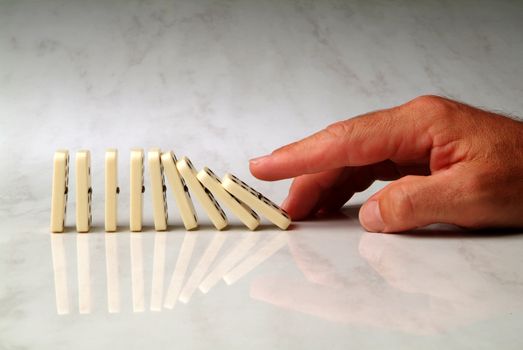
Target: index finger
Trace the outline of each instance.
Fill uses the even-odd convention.
[[[433,138],[429,131],[431,124],[424,116],[428,114],[433,114],[427,99],[419,98],[401,106],[371,113],[336,123],[300,141],[295,142],[276,150],[270,155],[251,160],[250,169],[253,175],[264,180],[275,180],[299,176],[347,166],[362,166],[376,163],[389,159],[396,161],[408,161],[426,158],[432,148]]]

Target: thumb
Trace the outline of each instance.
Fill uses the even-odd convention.
[[[460,190],[457,186],[455,181],[451,181],[449,174],[439,173],[431,176],[406,176],[393,182],[371,197],[361,208],[359,214],[359,221],[365,229],[372,232],[395,232],[408,230],[434,223],[455,223],[459,212],[455,209],[458,205]]]

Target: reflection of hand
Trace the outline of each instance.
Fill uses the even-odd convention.
[[[267,180],[295,177],[284,207],[295,220],[317,212],[338,210],[354,193],[365,189],[376,180],[396,180],[370,198],[360,211],[360,221],[367,230],[388,232],[405,230],[437,222],[449,223],[467,227],[502,226],[523,226],[523,200],[523,123],[440,97],[424,96],[398,107],[369,114],[337,123],[303,140],[274,151],[271,155],[252,160],[250,166],[252,172],[256,177]]]
[[[429,296],[434,300],[460,308],[470,308],[465,314],[481,312],[500,308],[504,304],[510,308],[523,305],[523,286],[519,281],[523,280],[523,271],[510,269],[508,267],[521,260],[521,250],[519,245],[507,244],[508,235],[502,240],[490,240],[487,247],[481,238],[467,240],[466,246],[460,239],[422,238],[405,237],[399,238],[394,236],[365,234],[360,238],[359,253],[391,286],[407,293],[416,293]],[[438,259],[427,259],[437,251]]]
[[[518,249],[506,250],[502,240],[498,240],[501,249],[505,252],[504,256],[496,258],[496,246],[490,245],[487,251],[481,243],[469,242],[470,246],[464,247],[459,240],[447,240],[417,239],[367,234],[360,237],[359,252],[372,269],[362,264],[355,254],[332,253],[332,245],[325,246],[323,236],[310,237],[308,241],[298,236],[289,237],[289,248],[295,262],[306,279],[286,276],[265,276],[255,279],[251,286],[251,297],[284,308],[311,315],[334,322],[371,326],[419,334],[436,333],[523,306],[523,287],[516,282],[523,279],[523,272],[514,275],[512,270],[506,272],[507,261],[518,261]],[[426,259],[435,249],[440,249],[445,258],[435,262]],[[345,248],[355,246],[348,235],[335,245]],[[341,258],[345,260],[337,262],[332,258]],[[326,252],[318,251],[323,246]]]
[[[423,310],[427,303],[425,296],[408,294],[388,287],[379,281],[375,273],[361,265],[357,255],[346,251],[347,247],[357,246],[350,236],[337,236],[342,240],[333,246],[323,244],[325,237],[316,235],[307,239],[296,236],[289,236],[289,249],[297,266],[305,278],[276,275],[266,275],[255,278],[251,285],[251,297],[279,307],[318,317],[336,323],[371,326],[417,333],[433,333],[434,327],[429,323],[421,322],[417,316],[419,310]],[[336,253],[332,251],[340,248]],[[323,253],[321,247],[326,249]]]

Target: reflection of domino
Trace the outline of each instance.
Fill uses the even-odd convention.
[[[167,229],[167,219],[168,215],[167,211],[166,192],[166,188],[164,182],[163,169],[160,158],[161,150],[156,148],[150,150],[148,153],[148,162],[151,185],[151,189],[153,204],[153,213],[155,229],[157,231],[163,231]]]
[[[143,192],[145,191],[143,176],[143,167],[144,153],[142,149],[135,149],[131,150],[130,179],[130,230],[135,232],[142,230],[143,196]]]
[[[68,189],[69,158],[69,154],[67,150],[60,150],[55,153],[53,163],[52,203],[51,204],[51,232],[63,232],[65,225],[66,211],[67,207]]]
[[[108,149],[105,154],[105,230],[108,232],[113,232],[117,230],[117,202],[119,191],[118,182],[117,159],[117,150],[113,149]]]
[[[228,207],[250,230],[255,230],[258,226],[260,222],[260,218],[253,210],[243,203],[241,202],[224,189],[219,178],[208,168],[204,167],[197,175],[198,179],[207,189],[209,189],[214,196]]]
[[[231,174],[226,174],[223,178],[222,183],[223,187],[230,193],[268,219],[280,228],[284,230],[290,225],[291,220],[288,214],[282,209],[264,196],[236,177]]]
[[[90,158],[90,152],[86,150],[81,150],[76,153],[76,222],[77,232],[88,232],[90,228],[92,218],[91,215],[91,202],[92,196],[91,181]]]
[[[223,276],[223,280],[229,285],[234,283],[272,256],[281,249],[287,245],[288,239],[287,235],[279,233],[274,236],[263,243],[261,247],[246,258],[239,264]]]
[[[187,157],[184,157],[176,162],[177,168],[189,187],[200,203],[214,225],[219,230],[223,229],[228,225],[227,219],[225,214],[208,189],[204,188],[197,177],[195,168]]]
[[[161,156],[161,162],[164,169],[165,175],[173,192],[177,206],[186,230],[191,230],[197,228],[198,225],[197,218],[193,203],[187,186],[184,180],[180,175],[176,167],[177,158],[173,152],[164,152]]]

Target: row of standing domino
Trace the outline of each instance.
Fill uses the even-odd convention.
[[[260,193],[233,175],[228,173],[221,179],[206,167],[197,172],[192,163],[186,156],[178,160],[172,151],[163,152],[156,148],[147,151],[147,160],[149,172],[155,231],[163,231],[167,229],[168,216],[165,177],[172,190],[176,204],[186,230],[195,230],[199,225],[191,194],[196,198],[216,229],[221,230],[228,226],[228,220],[218,201],[225,205],[249,230],[255,230],[260,224],[259,213],[283,230],[287,229],[291,222],[289,215],[282,209]],[[75,164],[76,178],[76,232],[89,232],[92,221],[91,159],[89,150],[76,151]],[[51,232],[64,232],[69,182],[69,150],[58,150],[54,156],[51,213]],[[144,180],[144,161],[145,155],[143,149],[132,149],[130,155],[130,214],[129,227],[131,231],[142,231]],[[105,231],[110,232],[117,231],[117,216],[119,188],[118,183],[118,152],[114,149],[108,149],[105,154]]]

